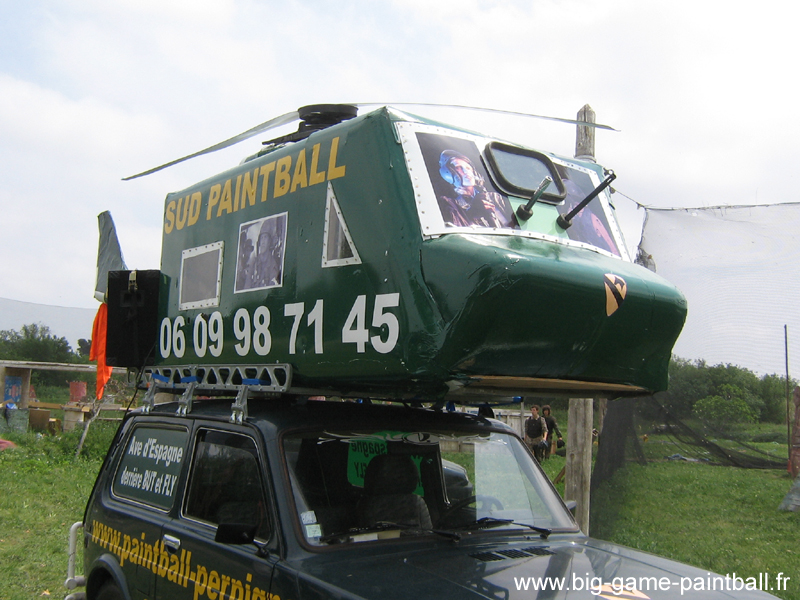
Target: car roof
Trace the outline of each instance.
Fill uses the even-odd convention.
[[[246,422],[268,431],[281,432],[314,428],[341,429],[380,427],[385,428],[389,426],[407,429],[431,428],[485,430],[511,432],[505,424],[469,413],[444,411],[412,406],[408,404],[309,400],[303,397],[286,395],[276,398],[252,399],[248,401]],[[194,400],[186,419],[230,420],[232,399],[223,399]],[[157,417],[176,414],[179,402],[156,404],[150,414]]]

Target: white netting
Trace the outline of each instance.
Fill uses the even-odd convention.
[[[687,321],[673,352],[682,358],[703,359],[709,364],[732,363],[761,374],[785,374],[784,325],[788,326],[790,369],[793,356],[796,365],[800,365],[800,238],[800,202],[775,205],[660,210],[648,208],[639,253],[652,258],[651,268],[678,287],[686,296],[688,303]]]

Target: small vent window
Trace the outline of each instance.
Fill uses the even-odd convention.
[[[180,286],[180,310],[210,307],[219,305],[222,269],[223,247],[223,242],[219,241],[199,247],[183,250],[182,255]]]
[[[360,258],[348,230],[331,184],[328,185],[324,235],[324,244],[322,264],[322,268],[348,265],[361,264]]]

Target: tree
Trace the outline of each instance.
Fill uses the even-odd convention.
[[[87,362],[74,353],[66,338],[53,335],[49,327],[42,324],[30,324],[21,326],[20,331],[10,330],[0,330],[0,358],[9,360],[62,363],[72,363]],[[76,376],[58,372],[34,372],[34,383],[48,385],[62,385]]]
[[[714,425],[714,429],[723,429],[730,424],[747,422],[752,423],[757,421],[757,416],[740,394],[741,390],[734,386],[724,385],[726,395],[720,396],[712,396],[699,400],[694,407],[694,414],[703,420]]]
[[[715,394],[727,398],[741,398],[749,407],[751,412],[756,416],[756,420],[760,421],[765,404],[760,395],[760,381],[756,374],[749,370],[732,364],[719,365],[709,367],[709,374]],[[728,389],[731,387],[736,389]]]
[[[763,376],[760,382],[760,395],[765,404],[764,410],[762,412],[762,421],[777,423],[784,423],[786,416],[786,395],[787,391],[786,382],[786,378],[775,374],[771,374]],[[790,385],[789,389],[793,390],[797,383],[796,381],[790,381]]]
[[[78,339],[78,353],[80,356],[87,357],[90,355],[91,351],[92,339],[86,339],[80,338],[82,339]]]
[[[722,399],[735,398],[744,402],[750,414],[760,421],[783,422],[786,414],[786,378],[775,375],[766,375],[760,378],[750,370],[731,364],[708,365],[702,360],[691,361],[677,357],[672,358],[669,369],[669,390],[656,395],[660,402],[676,415],[688,415],[694,412],[698,402],[715,396]],[[792,390],[796,383],[792,382]]]
[[[686,414],[692,411],[695,403],[702,398],[713,395],[713,385],[709,376],[708,369],[704,361],[691,361],[674,356],[669,365],[669,387],[667,391],[658,394],[659,401],[675,414]]]

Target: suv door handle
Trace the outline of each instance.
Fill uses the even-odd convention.
[[[177,553],[180,547],[181,543],[180,539],[166,534],[162,536],[162,543],[167,549],[169,553]]]

